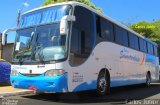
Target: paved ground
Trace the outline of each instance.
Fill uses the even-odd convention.
[[[107,104],[114,105],[120,104],[122,105],[127,103],[125,102],[130,102],[127,104],[142,105],[154,105],[158,104],[160,105],[160,84],[155,84],[150,87],[147,88],[143,86],[145,85],[138,85],[123,87],[116,88],[112,88],[111,94],[107,96],[103,97],[99,97],[95,96],[95,92],[93,91],[91,91],[76,93],[58,94],[42,94],[36,95],[32,94],[6,97],[5,98],[1,100],[0,105],[7,105],[6,102],[10,103],[13,102],[14,104],[15,105],[81,105],[79,104],[88,105],[109,105]],[[10,105],[12,104],[7,104]]]
[[[35,93],[33,91],[29,90],[20,89],[16,89],[11,86],[9,85],[11,84],[1,83],[0,84],[0,98],[2,98],[6,96],[17,95],[22,94]],[[1,105],[1,102],[0,104]]]
[[[13,92],[21,91],[23,89],[15,89],[11,86],[2,86],[4,87],[0,87],[0,93]]]
[[[8,83],[0,83],[0,94],[4,93],[8,92],[6,93],[11,92],[16,92],[22,90],[20,89],[15,89]]]

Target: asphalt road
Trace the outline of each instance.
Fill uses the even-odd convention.
[[[112,88],[110,94],[104,97],[98,97],[96,96],[94,91],[89,91],[77,93],[58,94],[52,94],[50,93],[46,94],[42,94],[36,95],[32,94],[17,96],[12,96],[1,99],[0,105],[81,105],[79,104],[88,105],[117,105],[118,104],[122,105],[126,104],[143,105],[160,105],[160,84],[154,84],[150,87],[146,87],[143,85],[137,85],[122,87]]]

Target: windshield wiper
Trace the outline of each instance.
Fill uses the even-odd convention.
[[[19,64],[22,65],[24,61],[22,61],[24,55],[24,51],[20,56],[19,60]]]

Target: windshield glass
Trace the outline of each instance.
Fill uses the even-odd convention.
[[[60,28],[60,23],[55,23],[51,25],[45,25],[39,26],[35,28],[31,28],[20,30],[17,31],[17,36],[18,36],[16,41],[15,50],[14,48],[13,62],[39,62],[44,61],[42,62],[49,61],[53,61],[63,59],[66,57],[66,35],[60,35],[60,31],[59,26]]]
[[[14,49],[12,62],[15,63],[17,62],[22,64],[23,63],[34,63],[32,62],[44,63],[50,61],[56,61],[65,59],[67,54],[67,36],[69,35],[60,35],[60,22],[63,16],[70,15],[71,15],[72,7],[69,5],[62,5],[60,6],[55,6],[37,10],[35,11],[33,11],[23,15],[21,19],[20,27],[21,28],[16,31],[17,34]]]
[[[32,26],[37,25],[50,23],[59,21],[61,20],[63,16],[68,15],[70,14],[71,10],[71,6],[67,5],[62,5],[64,6],[56,6],[47,8],[34,11],[23,15],[20,22],[21,22],[20,25],[21,28]]]

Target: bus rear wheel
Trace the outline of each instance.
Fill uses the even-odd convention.
[[[146,85],[148,88],[151,84],[151,76],[149,72],[148,72],[146,76]]]
[[[108,73],[106,74],[105,75],[105,71],[104,71],[100,72],[100,73],[98,77],[97,84],[97,95],[99,96],[103,96],[107,94],[109,94],[110,90],[110,78]]]

